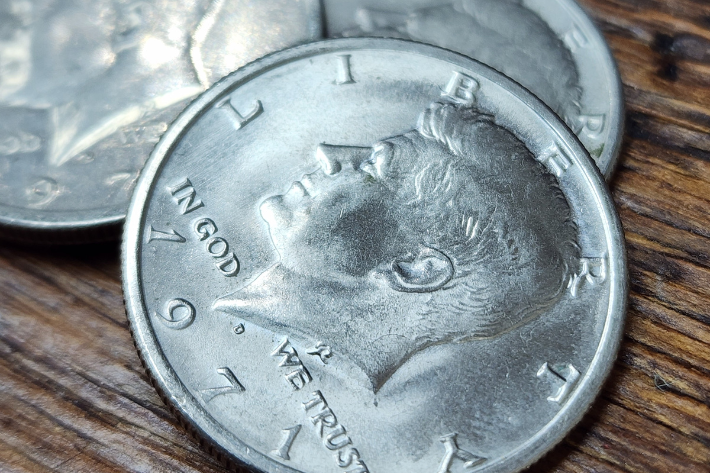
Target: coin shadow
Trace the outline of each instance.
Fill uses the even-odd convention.
[[[66,269],[75,268],[80,272],[90,268],[105,274],[110,280],[120,281],[120,243],[115,241],[77,245],[52,245],[48,244],[36,245],[21,242],[3,241],[0,245],[0,256],[6,266],[13,266],[16,270],[28,273],[41,273],[53,267]],[[77,273],[77,277],[83,277],[81,273]]]

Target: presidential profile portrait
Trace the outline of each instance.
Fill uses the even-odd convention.
[[[122,128],[196,95],[203,90],[189,56],[191,34],[199,24],[204,8],[197,2],[186,2],[179,8],[170,8],[167,1],[71,0],[8,0],[1,8],[8,24],[3,25],[4,38],[0,51],[0,67],[6,78],[0,85],[0,106],[7,107],[48,110],[49,134],[46,153],[48,165],[60,166]]]
[[[376,394],[408,359],[432,347],[450,344],[466,344],[499,337],[544,316],[565,296],[580,258],[577,230],[570,206],[553,175],[514,134],[478,108],[441,101],[423,110],[411,131],[358,147],[327,143],[313,143],[312,170],[278,195],[265,195],[257,207],[279,258],[277,263],[233,293],[215,301],[213,309],[243,319],[272,332],[330,348],[335,356],[346,358],[364,372]]]
[[[52,166],[61,166],[123,128],[152,119],[163,111],[197,96],[220,78],[261,55],[309,39],[310,31],[305,24],[310,20],[310,11],[303,6],[313,0],[264,0],[265,12],[244,14],[247,0],[188,0],[177,2],[170,0],[3,0],[0,4],[0,109],[48,110],[49,136],[46,145],[47,163]],[[291,19],[290,25],[276,31],[256,31],[246,23],[260,20],[259,15],[274,15],[274,10]],[[160,120],[171,121],[178,111]],[[258,40],[260,48],[250,47]]]
[[[569,124],[572,129],[579,128],[578,123],[582,93],[578,70],[571,52],[567,46],[541,17],[524,5],[521,0],[454,0],[437,2],[432,6],[406,10],[406,3],[391,2],[397,11],[388,11],[388,7],[357,9],[354,20],[357,27],[343,32],[343,36],[380,36],[414,40],[450,49],[480,61],[511,77],[532,91]]]

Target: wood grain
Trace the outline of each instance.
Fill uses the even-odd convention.
[[[585,0],[581,1],[602,28],[620,65],[627,101],[626,141],[621,163],[611,187],[626,230],[632,290],[624,343],[610,380],[582,423],[552,452],[530,470],[534,472],[659,473],[710,472],[710,3],[706,0]],[[226,471],[183,432],[147,380],[134,349],[123,310],[117,244],[63,248],[25,248],[4,244],[0,249],[0,472],[219,472]]]

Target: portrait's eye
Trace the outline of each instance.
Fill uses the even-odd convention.
[[[382,142],[375,145],[372,153],[368,159],[360,165],[360,169],[375,178],[382,178],[386,175],[393,152],[393,148],[392,144],[386,142]]]

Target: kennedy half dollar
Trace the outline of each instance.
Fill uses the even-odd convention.
[[[550,110],[519,85],[477,62],[432,46],[386,39],[346,39],[308,45],[276,54],[249,65],[206,92],[183,113],[159,143],[139,181],[126,226],[123,265],[128,314],[138,348],[152,378],[171,406],[203,438],[247,467],[264,472],[400,472],[404,473],[513,472],[528,466],[561,439],[589,407],[611,367],[620,341],[627,289],[622,231],[603,178],[578,140]]]

